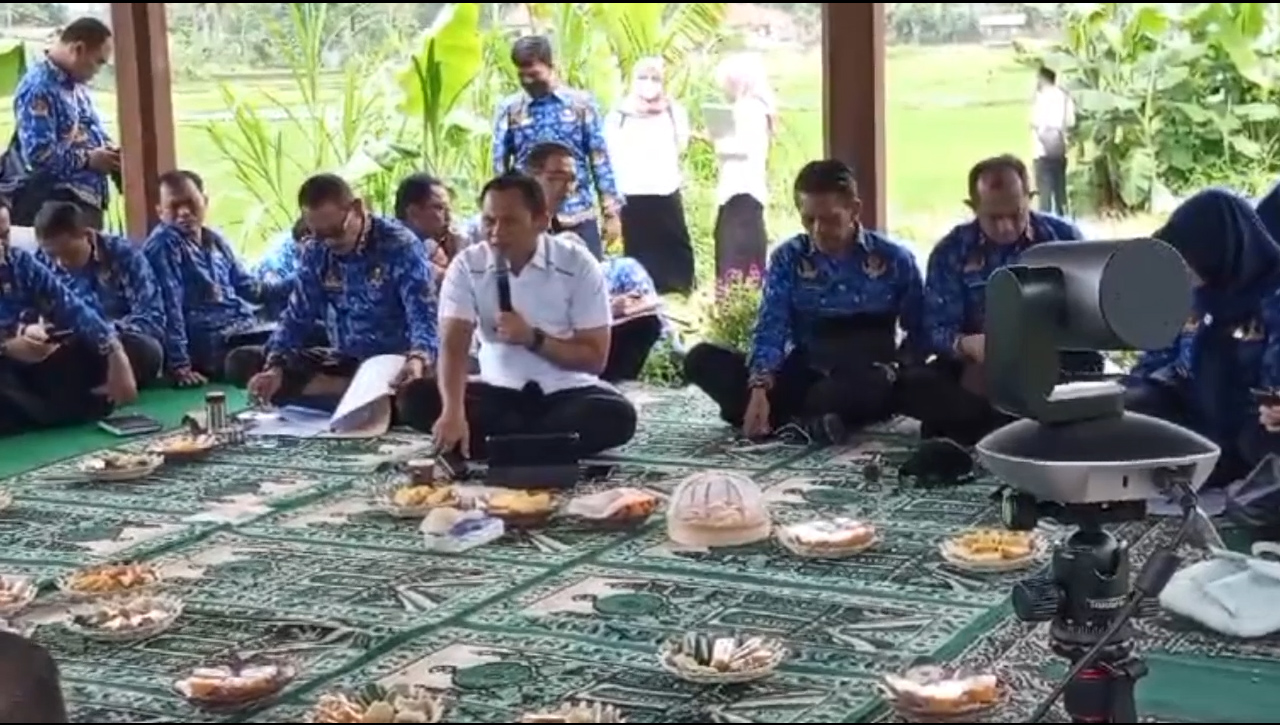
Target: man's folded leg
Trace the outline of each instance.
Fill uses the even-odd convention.
[[[288,357],[283,369],[283,382],[271,404],[276,405],[301,405],[316,408],[318,400],[326,407],[335,407],[360,365],[360,361],[337,355],[329,348],[308,348]],[[244,389],[252,377],[263,370],[266,364],[265,347],[247,344],[229,352],[223,365],[227,381]]]
[[[541,414],[531,421],[533,428],[527,432],[540,434],[575,433],[579,436],[579,455],[586,457],[627,444],[634,437],[637,427],[637,412],[633,404],[623,395],[612,387],[598,386],[587,386],[558,391],[544,396],[540,404]]]
[[[614,382],[637,380],[649,355],[662,333],[662,321],[657,315],[646,315],[621,322],[612,327],[608,359],[604,370],[600,377],[605,381]]]
[[[48,358],[36,363],[24,363],[10,360],[5,362],[4,390],[0,397],[0,404],[8,409],[6,417],[19,422],[26,429],[34,429],[67,426],[100,420],[112,412],[113,406],[107,399],[95,392],[105,381],[107,366],[105,357],[96,349],[74,338],[60,345]]]
[[[156,338],[134,331],[128,331],[120,333],[120,341],[133,371],[135,379],[139,388],[147,387],[158,379],[163,369],[164,357],[162,344]]]

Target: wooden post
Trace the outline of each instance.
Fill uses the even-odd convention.
[[[823,5],[824,132],[826,155],[850,163],[856,170],[863,206],[861,222],[871,229],[884,230],[888,222],[887,215],[885,165],[885,3],[828,3]]]
[[[158,175],[175,167],[175,128],[172,104],[171,75],[168,50],[168,33],[164,3],[110,3],[115,46],[118,122],[123,170],[123,193],[128,234],[137,244],[143,240],[157,221],[158,191]]]

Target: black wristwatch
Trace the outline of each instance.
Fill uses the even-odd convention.
[[[527,347],[530,351],[537,352],[542,348],[546,340],[546,335],[541,329],[535,328],[532,331],[532,338]]]

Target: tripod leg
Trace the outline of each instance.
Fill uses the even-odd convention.
[[[1107,723],[1112,722],[1113,705],[1112,701],[1113,689],[1112,675],[1108,668],[1092,667],[1084,670],[1069,682],[1063,694],[1063,706],[1073,723]]]

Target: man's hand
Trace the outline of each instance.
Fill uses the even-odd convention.
[[[505,343],[516,345],[525,346],[532,344],[534,336],[533,329],[523,317],[518,312],[499,312],[497,320],[497,335],[499,340]]]
[[[757,439],[765,437],[771,433],[770,416],[771,409],[766,390],[762,388],[752,388],[743,423],[743,433],[750,439]]]
[[[616,213],[608,213],[603,216],[601,232],[602,232],[602,239],[607,243],[620,239],[622,236],[622,229],[620,220],[620,216]]]
[[[612,296],[610,303],[611,305],[611,313],[615,318],[620,317],[625,317],[630,306],[630,297],[627,295]]]
[[[960,338],[957,345],[957,351],[968,360],[977,363],[983,363],[985,360],[985,334],[976,334],[974,335],[967,335]]]
[[[208,382],[207,378],[200,373],[189,366],[185,366],[175,369],[172,374],[175,384],[181,388],[189,388],[202,386]]]
[[[429,370],[427,363],[420,357],[415,356],[407,358],[393,383],[393,387],[397,389],[415,380],[421,379],[426,377]]]
[[[247,383],[247,390],[251,400],[258,404],[271,404],[282,387],[283,381],[283,370],[278,367],[271,367],[254,375]]]
[[[434,424],[432,434],[436,450],[442,452],[458,451],[465,458],[470,458],[469,441],[469,427],[464,410],[446,408]]]
[[[118,149],[103,147],[98,147],[89,151],[88,156],[88,165],[90,169],[103,173],[108,173],[120,169],[120,154]]]
[[[1260,424],[1269,432],[1275,433],[1280,432],[1280,406],[1261,405],[1258,410]]]
[[[130,363],[122,348],[118,348],[108,355],[106,378],[105,383],[93,392],[103,396],[116,405],[126,405],[136,401],[138,394],[137,383]]]
[[[27,364],[34,364],[44,361],[58,349],[58,345],[41,339],[37,339],[24,333],[9,339],[0,346],[0,352],[5,357]]]

